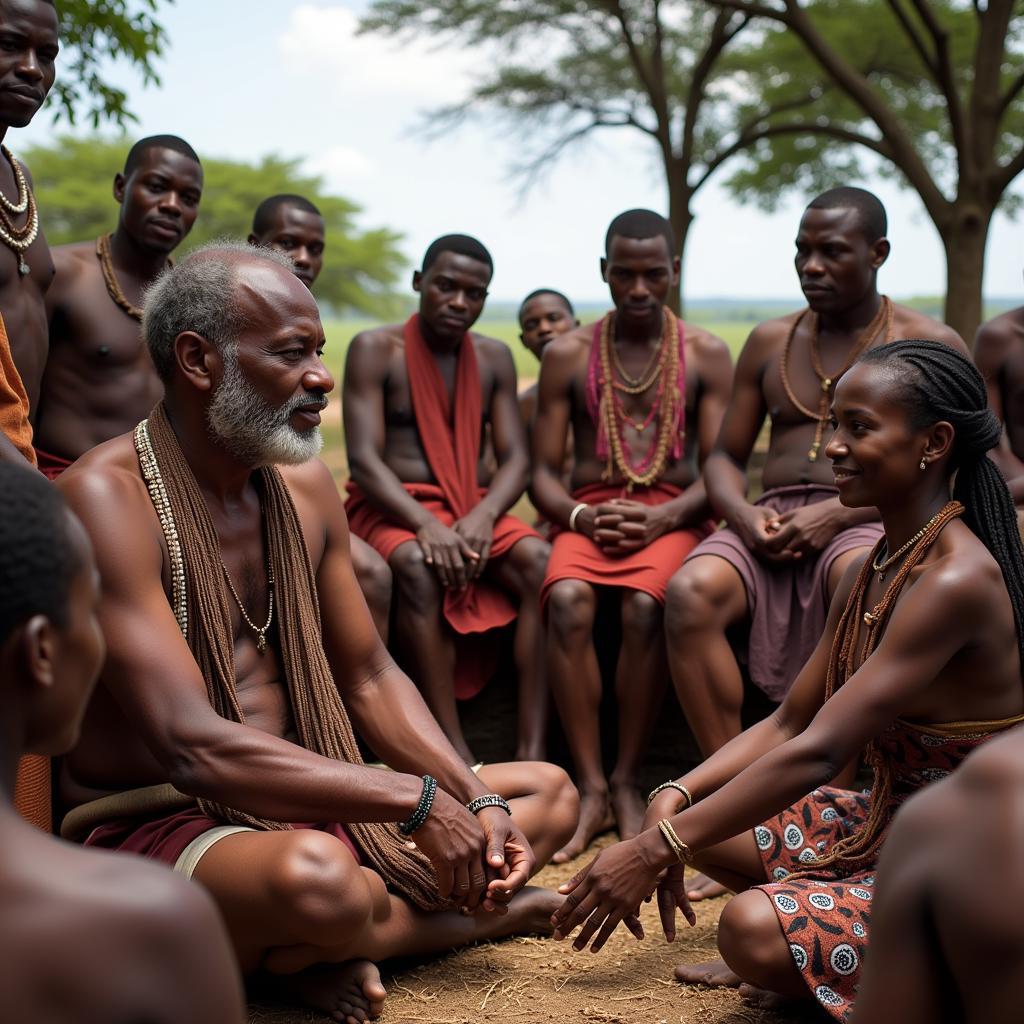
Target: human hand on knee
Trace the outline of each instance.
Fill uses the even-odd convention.
[[[467,562],[471,563],[479,560],[479,556],[458,533],[434,519],[417,530],[416,539],[420,546],[426,563],[432,567],[446,588],[458,590],[465,588],[468,577]]]

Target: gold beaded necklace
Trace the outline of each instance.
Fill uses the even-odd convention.
[[[18,192],[18,199],[14,203],[0,191],[0,240],[18,257],[18,271],[21,276],[25,276],[31,271],[23,255],[38,237],[39,223],[38,211],[32,191],[18,162],[6,146],[0,145],[0,152],[11,166]],[[27,213],[26,223],[20,227],[15,225],[10,216]]]
[[[227,567],[222,560],[223,571],[230,591],[246,624],[257,634],[257,651],[262,654],[267,646],[266,634],[272,623],[274,607],[274,578],[272,566],[268,563],[267,569],[268,573],[268,584],[269,606],[267,620],[263,627],[258,627],[249,616],[234,586]]]
[[[829,420],[829,410],[831,390],[834,382],[846,372],[874,340],[883,322],[885,323],[885,341],[891,340],[893,321],[893,305],[887,296],[883,296],[878,311],[851,348],[843,365],[832,378],[826,375],[821,364],[819,348],[820,319],[816,313],[806,309],[797,317],[790,330],[780,363],[780,374],[786,395],[795,408],[809,419],[816,422],[815,436],[806,458],[812,463],[817,461],[823,438],[825,425]],[[801,402],[794,392],[789,379],[788,366],[792,346],[798,327],[805,317],[810,317],[811,330],[810,349],[812,367],[820,382],[819,411],[814,412]]]
[[[879,582],[882,583],[889,568],[916,544],[926,533],[933,526],[947,513],[948,505],[946,505],[930,518],[926,524],[919,530],[903,545],[894,553],[884,558],[880,557],[887,548],[887,541],[883,540],[882,545],[872,561],[872,569],[879,574]]]

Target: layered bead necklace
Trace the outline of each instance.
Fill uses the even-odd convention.
[[[602,321],[595,360],[593,352],[588,371],[588,391],[597,399],[595,423],[598,429],[597,455],[607,460],[602,479],[612,480],[617,471],[626,482],[627,492],[636,487],[648,487],[662,476],[670,458],[677,459],[682,455],[684,398],[682,390],[683,351],[677,318],[667,307],[663,312],[663,329],[659,346],[640,375],[635,377],[625,372],[614,344],[614,313],[609,313]],[[639,434],[656,419],[659,429],[654,444],[639,462],[634,463],[630,446],[624,434],[626,424]],[[638,421],[626,411],[621,395],[642,395],[656,385],[657,389],[645,417]]]
[[[31,271],[23,255],[38,237],[39,221],[37,206],[31,189],[20,165],[6,146],[0,144],[0,152],[11,167],[17,187],[17,201],[13,202],[0,191],[0,240],[18,257],[18,271],[21,276],[25,276]],[[15,225],[12,217],[27,214],[25,224],[19,227]]]
[[[872,344],[884,323],[884,339],[887,343],[892,338],[893,316],[893,303],[883,295],[878,311],[850,349],[842,367],[831,377],[826,375],[821,362],[819,346],[820,320],[817,314],[810,310],[803,311],[795,320],[790,330],[780,364],[780,374],[786,395],[795,408],[809,419],[816,422],[815,437],[806,457],[812,464],[818,460],[826,423],[830,420],[829,411],[832,386]],[[810,345],[811,364],[820,383],[819,406],[817,412],[811,410],[798,399],[790,383],[788,368],[792,345],[798,328],[805,317],[809,318],[811,334]]]

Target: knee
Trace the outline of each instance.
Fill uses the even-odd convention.
[[[518,558],[518,568],[523,582],[524,596],[539,594],[544,581],[551,549],[549,544],[539,538],[529,538],[520,542],[516,547]]]
[[[718,946],[723,959],[740,978],[759,987],[772,987],[771,982],[786,965],[784,959],[789,957],[789,950],[769,897],[759,890],[749,890],[734,897],[723,910],[718,925]]]
[[[551,633],[560,638],[566,638],[573,635],[590,634],[594,620],[595,604],[593,588],[584,581],[568,579],[556,582],[549,591],[547,602],[548,628]]]
[[[660,633],[663,623],[663,607],[657,599],[646,593],[637,591],[625,591],[622,597],[622,625],[624,635],[637,636],[647,639],[653,639]]]
[[[392,571],[384,560],[374,553],[375,558],[361,558],[354,566],[358,582],[368,605],[372,609],[386,612],[390,605],[393,578]]]
[[[725,628],[725,596],[714,571],[714,566],[701,565],[714,560],[707,558],[700,558],[681,567],[669,581],[667,593],[665,614],[667,627],[671,630],[692,630],[718,627]]]
[[[426,561],[422,551],[416,543],[407,543],[400,546],[390,558],[390,568],[396,589],[400,596],[414,608],[435,603],[440,596],[440,585],[432,568]]]
[[[291,921],[298,937],[315,937],[319,944],[337,936],[344,937],[365,924],[373,913],[373,898],[362,872],[348,850],[338,839],[324,833],[311,830],[296,830],[275,862],[268,866],[269,886],[281,908],[282,918]]]
[[[536,787],[535,792],[549,811],[546,817],[549,832],[552,840],[560,846],[569,841],[575,830],[579,815],[579,792],[566,772],[558,766],[545,762],[536,762],[531,765],[530,778]]]

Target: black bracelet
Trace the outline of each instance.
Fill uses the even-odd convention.
[[[511,808],[507,801],[498,794],[486,794],[474,799],[466,805],[468,811],[472,814],[477,814],[480,810],[491,807],[499,807],[511,816],[512,812]]]
[[[438,783],[431,775],[423,775],[423,787],[418,805],[407,821],[399,823],[397,827],[400,833],[405,836],[409,836],[424,824],[431,810]]]

